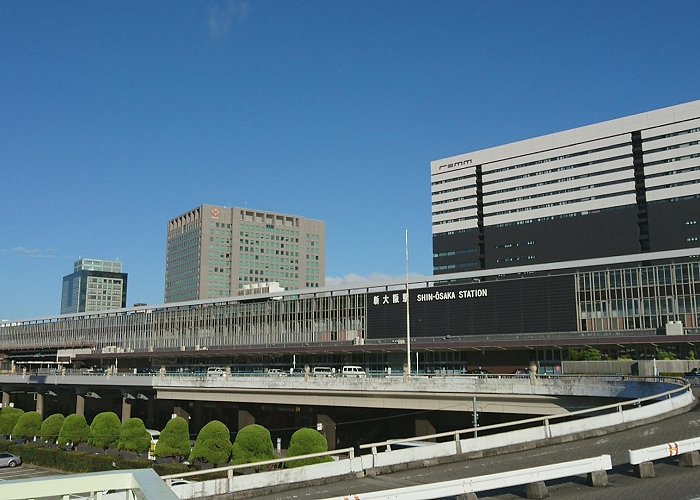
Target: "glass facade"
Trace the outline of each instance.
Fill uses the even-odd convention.
[[[670,321],[680,321],[684,327],[692,328],[698,326],[700,322],[698,307],[700,303],[700,262],[691,262],[652,266],[578,273],[576,282],[577,303],[580,331],[595,331],[649,329],[660,328]]]

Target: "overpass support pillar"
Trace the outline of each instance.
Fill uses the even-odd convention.
[[[255,424],[255,417],[249,412],[247,410],[239,409],[238,412],[238,429],[239,431],[243,428],[248,425]]]
[[[130,417],[131,419],[131,409],[132,409],[130,401],[126,396],[122,396],[121,419],[122,423],[126,422]]]
[[[415,436],[426,436],[436,434],[435,428],[429,420],[425,419],[418,419],[418,417],[415,421]]]
[[[43,417],[44,411],[44,394],[37,391],[36,396],[36,406],[35,410],[37,413]]]
[[[477,494],[471,492],[469,493],[457,495],[455,497],[456,500],[478,500]]]
[[[3,408],[9,406],[10,400],[10,396],[11,396],[9,392],[4,392],[3,390],[2,395],[2,406]]]
[[[329,451],[336,449],[336,425],[334,421],[327,415],[317,414],[317,427],[320,423],[322,427],[320,432],[326,437]]]
[[[175,406],[173,409],[173,414],[184,419],[189,422],[190,418],[191,418],[189,412],[188,412],[183,408],[179,406]]]
[[[85,411],[85,396],[80,394],[76,394],[76,408],[75,413],[79,415],[83,415],[84,417]]]

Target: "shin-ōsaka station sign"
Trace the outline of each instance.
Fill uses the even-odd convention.
[[[410,290],[411,337],[429,337],[451,335],[470,335],[577,331],[576,300],[573,275],[536,277],[414,289]],[[367,338],[400,338],[406,336],[406,290],[390,290],[368,294],[367,311]]]

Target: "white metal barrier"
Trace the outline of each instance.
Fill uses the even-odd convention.
[[[654,446],[636,450],[629,450],[629,459],[631,465],[637,465],[646,462],[650,462],[655,460],[677,456],[693,451],[700,450],[700,437],[669,443]]]
[[[372,492],[349,495],[326,500],[360,500],[383,499],[389,498],[399,500],[404,499],[409,500],[431,499],[486,491],[590,473],[600,471],[606,471],[612,469],[611,455],[601,455],[601,456],[561,463],[462,479]]]

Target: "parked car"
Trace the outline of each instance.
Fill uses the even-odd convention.
[[[343,377],[350,377],[365,378],[367,375],[363,368],[359,366],[343,366],[341,373]]]
[[[226,375],[226,371],[224,368],[220,367],[209,367],[207,370],[207,376],[218,377],[225,377]]]
[[[278,368],[271,368],[273,369],[268,369],[266,373],[269,376],[284,377],[288,376],[286,372]]]
[[[335,375],[335,370],[329,367],[325,367],[321,366],[319,367],[314,367],[313,370],[313,376],[316,377],[330,377],[334,375]]]
[[[684,375],[685,378],[696,378],[700,377],[700,368],[693,368],[693,369],[686,373]]]
[[[3,451],[0,455],[0,467],[9,467],[13,468],[14,467],[22,464],[22,460],[20,456],[14,455]]]

